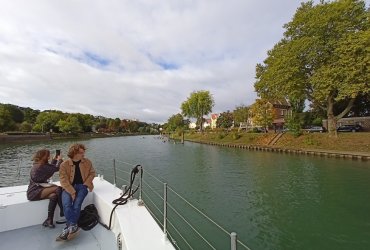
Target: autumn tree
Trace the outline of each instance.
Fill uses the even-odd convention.
[[[267,100],[261,99],[257,99],[255,103],[251,106],[251,111],[253,123],[254,124],[258,126],[261,126],[266,129],[272,124],[274,118],[273,105],[269,102]]]
[[[201,131],[203,131],[203,116],[206,115],[210,114],[214,105],[214,100],[212,96],[209,91],[198,91],[196,92],[192,92],[191,94],[186,101],[184,101],[181,105],[182,114],[187,117],[192,118],[196,118]]]
[[[268,56],[263,63],[256,66],[256,77],[255,88],[259,96],[266,98],[286,98],[290,100],[301,101],[308,100],[315,106],[324,110],[328,119],[329,132],[336,133],[336,121],[344,116],[350,111],[357,99],[370,92],[369,79],[370,49],[369,11],[365,6],[365,2],[360,0],[337,0],[339,1],[327,2],[321,1],[315,6],[313,0],[302,4],[297,10],[292,20],[284,26],[285,30],[284,37],[268,52]],[[336,110],[337,103],[342,103],[342,109]]]

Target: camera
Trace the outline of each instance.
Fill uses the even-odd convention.
[[[56,157],[60,155],[61,154],[61,150],[59,149],[57,149],[56,152]]]

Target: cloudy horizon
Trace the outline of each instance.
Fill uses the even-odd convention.
[[[254,88],[255,66],[267,57],[267,53],[283,36],[283,25],[290,21],[302,1],[292,0],[271,1],[259,0],[148,1],[111,1],[53,1],[45,0],[31,1],[21,0],[1,1],[0,17],[0,103],[10,103],[19,106],[42,110],[54,109],[72,113],[85,113],[113,118],[128,119],[136,119],[146,122],[165,123],[170,116],[181,112],[180,107],[192,91],[209,90],[215,101],[214,113],[224,112],[242,104],[251,105],[257,97]]]

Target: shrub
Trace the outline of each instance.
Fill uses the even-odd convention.
[[[232,135],[232,139],[235,140],[239,139],[241,136],[238,132],[233,132]]]
[[[226,134],[222,132],[220,133],[218,133],[217,137],[219,138],[217,139],[222,139],[226,137]]]

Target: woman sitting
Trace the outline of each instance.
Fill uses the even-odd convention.
[[[60,210],[60,215],[64,217],[61,199],[62,188],[56,185],[48,183],[48,179],[52,177],[55,172],[59,171],[59,167],[63,160],[60,155],[57,156],[52,160],[51,165],[49,162],[50,154],[49,150],[44,149],[37,151],[33,158],[33,166],[30,172],[30,181],[27,192],[27,196],[28,200],[33,201],[41,200],[45,199],[49,199],[48,211],[48,215],[46,220],[41,224],[45,227],[53,228],[56,226],[53,224],[54,212],[57,204],[59,204]]]

